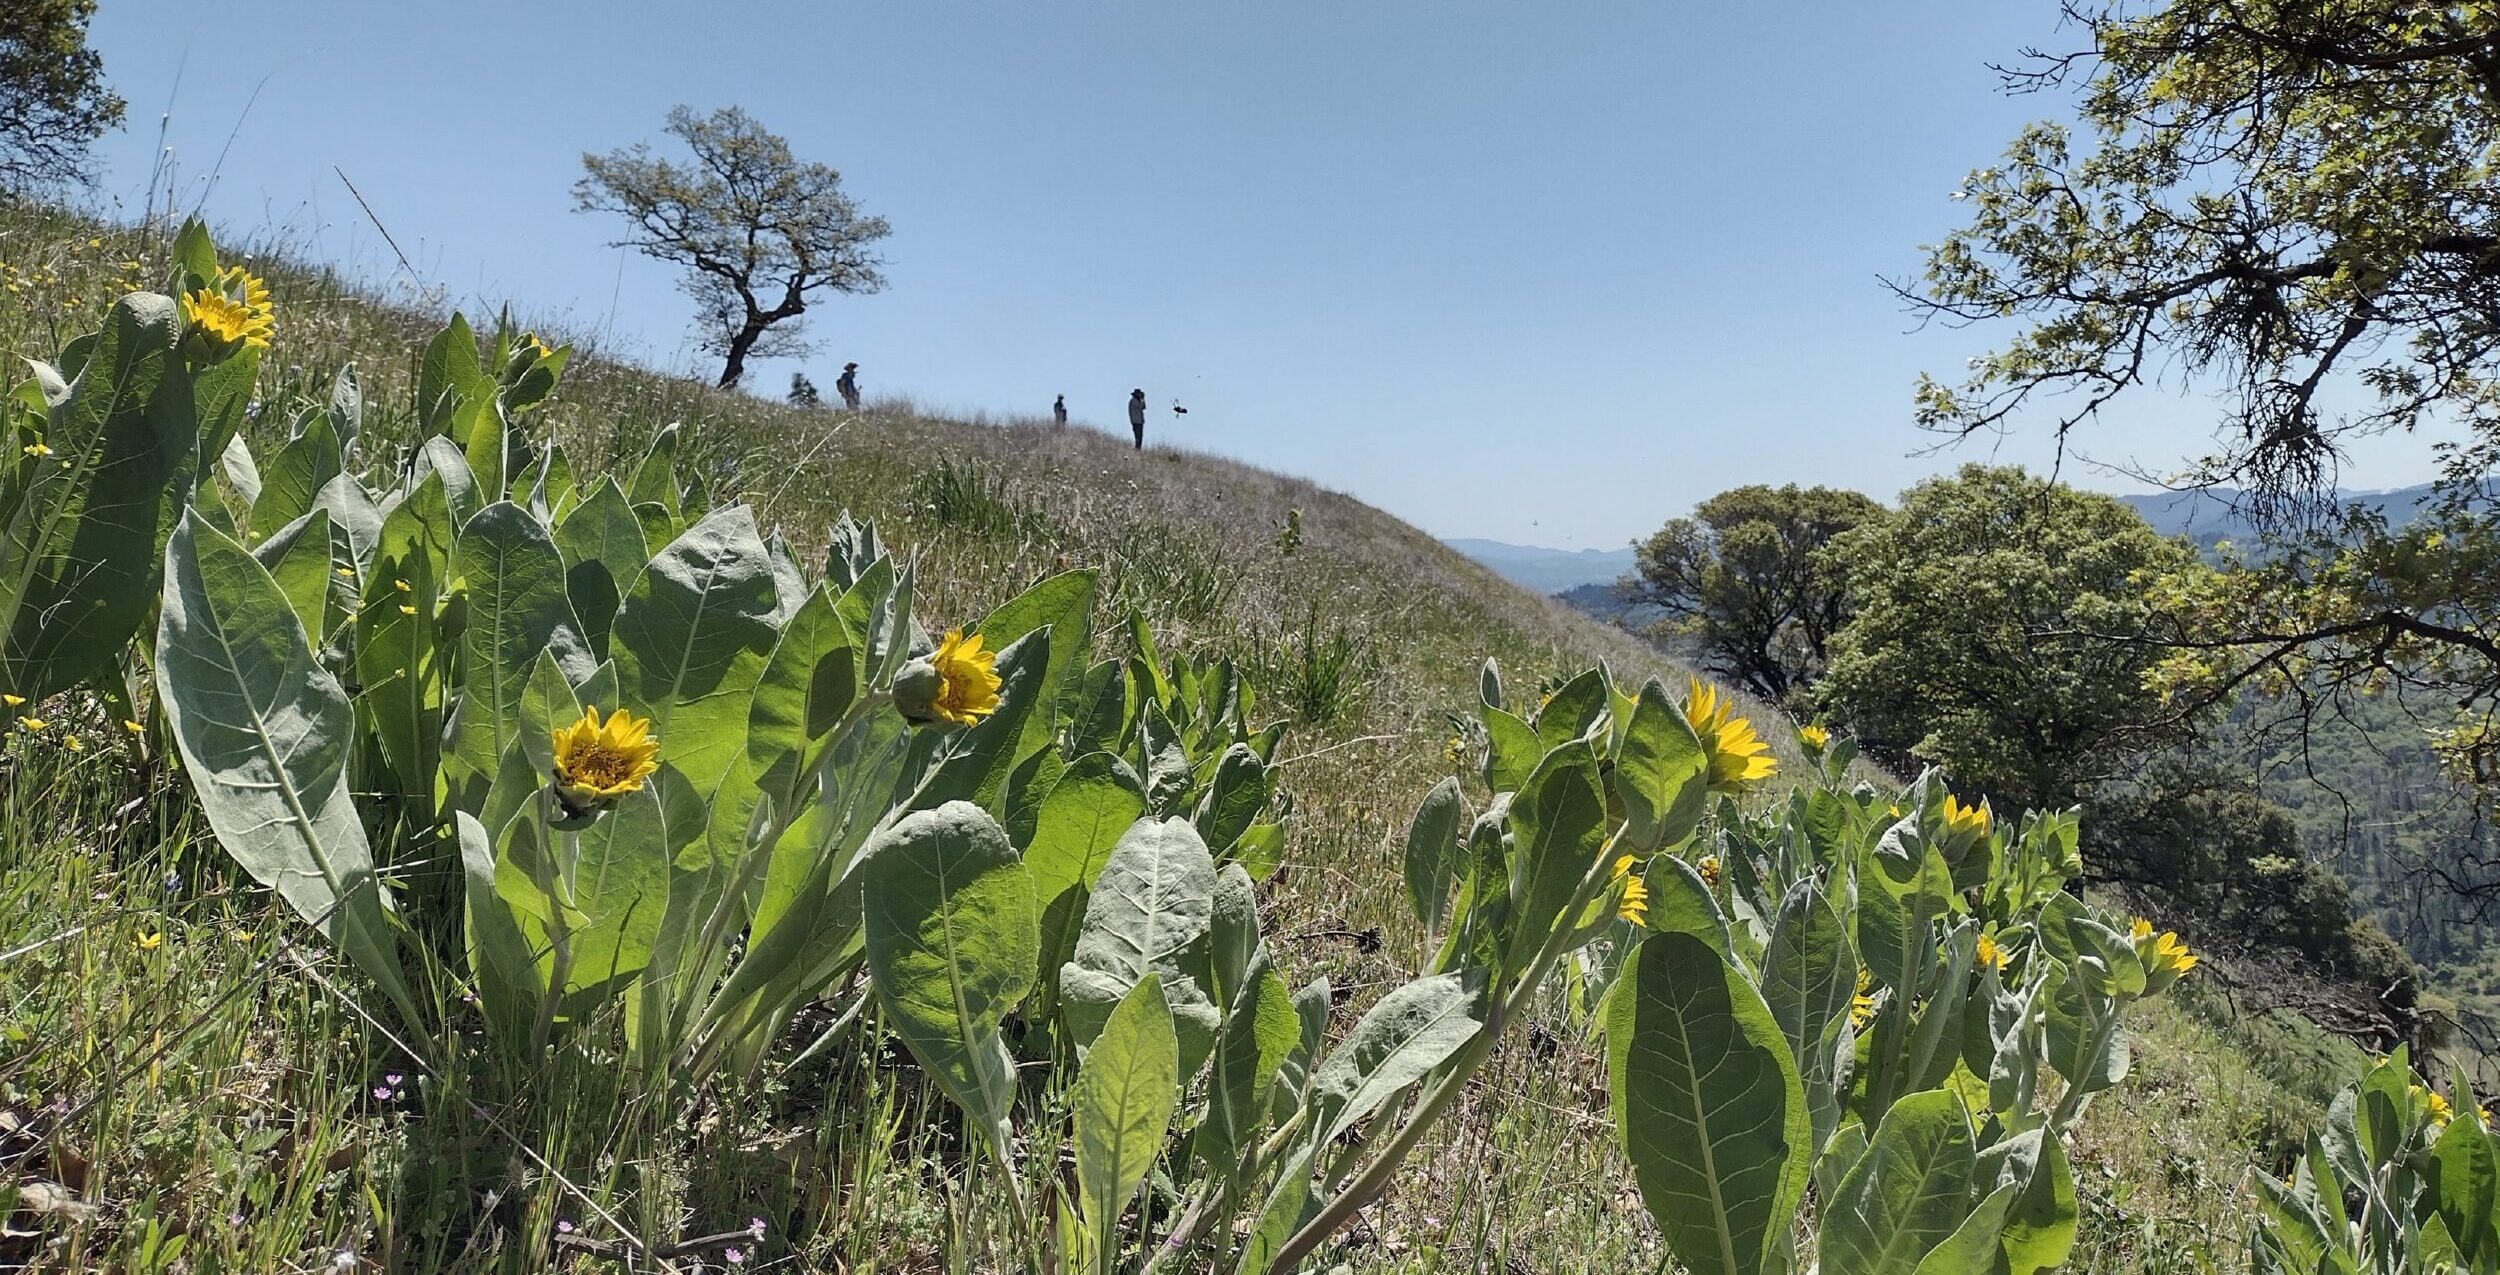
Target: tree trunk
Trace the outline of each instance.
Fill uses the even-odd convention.
[[[742,377],[748,354],[765,330],[766,324],[751,321],[732,337],[725,354],[725,363],[716,386],[723,389],[734,388]]]

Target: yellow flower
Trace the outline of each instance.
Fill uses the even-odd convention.
[[[1721,863],[1715,855],[1705,855],[1695,865],[1698,874],[1708,886],[1714,888],[1719,884],[1721,873]]]
[[[1616,913],[1619,918],[1636,926],[1645,924],[1648,895],[1645,882],[1631,871],[1637,862],[1635,856],[1623,855],[1618,858],[1613,867],[1613,876],[1623,889]]]
[[[1708,758],[1708,786],[1715,791],[1732,791],[1773,776],[1777,766],[1765,743],[1756,734],[1749,721],[1733,715],[1734,703],[1696,678],[1691,680],[1683,712],[1703,745]]]
[[[30,715],[21,715],[18,720],[19,725],[24,729],[31,732],[39,732],[45,729],[50,725],[49,721]]]
[[[148,933],[138,936],[135,940],[135,946],[142,951],[151,951],[162,945],[163,939],[162,931]]]
[[[413,616],[417,614],[417,609],[412,605],[403,604],[398,607],[400,613],[407,616]]]
[[[209,360],[223,358],[238,348],[266,349],[274,332],[274,310],[263,281],[239,266],[225,268],[210,285],[186,294],[182,299],[183,318],[202,345],[196,353]]]
[[[1975,952],[1977,960],[1982,967],[2004,968],[2009,956],[1989,934],[1983,932],[1977,936]]]
[[[73,733],[64,734],[63,740],[64,746],[73,752],[84,751],[84,745],[77,735]]]
[[[41,457],[53,455],[53,450],[45,443],[39,441],[22,447],[23,454],[32,457]]]
[[[336,573],[343,578],[353,579],[356,573],[355,568],[351,566],[343,566],[336,569]]]
[[[27,702],[25,697],[13,694],[0,694],[0,704],[13,708],[22,706]]]
[[[1984,802],[1976,806],[1962,806],[1953,795],[1947,795],[1943,805],[1943,818],[1948,838],[1969,834],[1986,835],[1990,829],[1990,811]]]
[[[1001,680],[995,670],[996,654],[984,649],[984,640],[978,633],[968,638],[958,629],[947,631],[932,660],[940,682],[933,706],[937,718],[961,725],[970,725],[997,710]]]
[[[2410,1085],[2410,1092],[2416,1100],[2423,1102],[2433,1127],[2445,1127],[2453,1117],[2453,1109],[2445,1096],[2420,1084]]]
[[[394,582],[396,589],[401,592],[411,592],[411,585],[404,579],[396,579]]]
[[[569,812],[580,814],[598,810],[643,787],[643,781],[656,771],[659,741],[649,735],[650,720],[634,718],[626,709],[618,708],[602,723],[595,706],[589,706],[579,721],[553,730],[556,793]]]
[[[231,931],[231,936],[235,942],[250,943],[255,937],[254,932],[248,929],[238,928]]]
[[[2130,926],[2129,938],[2147,973],[2147,994],[2159,992],[2194,969],[2201,960],[2173,931],[2165,931],[2156,936],[2150,922],[2137,917]]]
[[[133,734],[139,734],[145,732],[142,724],[134,720],[124,719],[121,724],[126,731]]]
[[[1850,1010],[1851,1024],[1854,1029],[1864,1029],[1876,1014],[1876,1004],[1872,994],[1873,987],[1870,973],[1862,967],[1859,971]]]
[[[1805,725],[1798,728],[1798,735],[1801,743],[1809,750],[1819,753],[1827,747],[1830,737],[1828,729],[1818,725]]]

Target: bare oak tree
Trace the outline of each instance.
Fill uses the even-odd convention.
[[[885,283],[871,245],[891,232],[884,218],[865,215],[843,190],[834,167],[795,160],[786,142],[736,106],[701,115],[682,104],[670,111],[666,130],[694,153],[691,165],[653,156],[647,143],[583,159],[585,175],[574,187],[578,211],[617,212],[632,228],[616,244],[686,268],[683,286],[701,307],[705,350],[725,358],[718,385],[736,386],[750,358],[804,354],[799,322],[813,294],[879,292]]]

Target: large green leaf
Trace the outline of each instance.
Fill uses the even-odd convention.
[[[338,581],[333,564],[332,528],[326,511],[313,510],[251,548],[255,558],[268,568],[316,651],[327,637],[333,587]]]
[[[1651,852],[1689,837],[1702,818],[1707,796],[1707,755],[1692,728],[1661,682],[1653,678],[1643,685],[1616,753],[1613,790],[1624,806],[1627,839],[1633,848]]]
[[[1445,777],[1425,796],[1410,825],[1406,839],[1403,866],[1410,906],[1427,931],[1437,931],[1448,910],[1450,893],[1463,861],[1459,840],[1464,810],[1457,778]]]
[[[1764,964],[1761,991],[1798,1064],[1802,1088],[1808,1104],[1816,1147],[1820,1147],[1837,1126],[1840,1108],[1837,1039],[1846,1026],[1854,996],[1859,963],[1849,945],[1846,923],[1832,906],[1819,881],[1809,878],[1793,886],[1779,907]]]
[[[1280,1069],[1301,1040],[1301,1022],[1294,1005],[1291,990],[1282,977],[1260,964],[1245,988],[1229,1005],[1215,1051],[1206,1115],[1193,1136],[1193,1152],[1218,1178],[1231,1179],[1262,1125]]]
[[[1512,837],[1510,868],[1514,955],[1519,961],[1535,951],[1559,919],[1574,891],[1596,863],[1604,838],[1605,803],[1593,751],[1586,742],[1572,742],[1552,750],[1533,770],[1508,808]]]
[[[455,313],[446,328],[430,340],[419,364],[415,404],[419,426],[429,434],[451,429],[454,415],[465,400],[494,394],[494,383],[482,368],[475,334],[462,315]]]
[[[1023,856],[1034,877],[1044,930],[1043,968],[1053,973],[1072,955],[1073,945],[1086,911],[1091,890],[1116,844],[1145,813],[1144,795],[1134,772],[1112,754],[1097,752],[1080,757],[1062,773],[1038,808],[1033,834]]]
[[[301,432],[282,446],[273,458],[259,466],[261,488],[252,505],[248,522],[256,541],[313,509],[320,490],[344,470],[343,446],[326,413],[314,413]]]
[[[1017,762],[1048,745],[1058,727],[1071,714],[1084,660],[1089,650],[1096,579],[1092,571],[1071,571],[1049,576],[985,616],[975,630],[995,652],[1028,634],[1047,628],[1051,632],[1050,653],[1035,690],[1037,711],[1026,718],[1011,753]]]
[[[1217,1007],[1197,975],[1205,967],[1218,876],[1210,853],[1187,820],[1139,820],[1117,841],[1092,890],[1072,958],[1059,973],[1062,1002],[1075,1044],[1089,1046],[1114,1006],[1150,972],[1158,974],[1176,1026],[1183,1075],[1193,1075],[1209,1054],[1219,1019]]]
[[[1994,1192],[2010,1187],[2017,1190],[2002,1221],[2002,1275],[2031,1275],[2065,1265],[2077,1238],[2079,1212],[2075,1186],[2061,1140],[2038,1128],[1981,1151],[1973,1190]]]
[[[831,735],[859,696],[860,646],[841,617],[831,591],[821,589],[807,597],[784,624],[778,644],[756,686],[749,714],[747,760],[760,788],[785,812],[796,811]]]
[[[247,551],[192,513],[168,540],[157,644],[157,693],[204,811],[221,845],[257,880],[274,888],[302,917],[317,924],[414,1022],[420,1021],[401,974],[386,896],[373,871],[370,847],[348,791],[346,765],[354,719],[342,687],[314,659],[300,623],[271,576]]]
[[[732,506],[710,515],[654,556],[628,590],[614,626],[612,644],[625,706],[648,715],[670,761],[702,792],[709,793],[744,751],[751,695],[779,640],[772,622],[778,602],[772,563],[748,507]]]
[[[1975,1149],[1963,1100],[1950,1090],[1932,1090],[1904,1097],[1888,1109],[1867,1151],[1840,1186],[1823,1219],[1820,1261],[1826,1275],[1893,1275],[1917,1269],[1918,1263],[1959,1229],[1971,1212]]]
[[[2491,1137],[2471,1115],[2452,1120],[2434,1143],[2430,1159],[2431,1198],[2462,1263],[2476,1270],[2487,1270],[2500,1263],[2500,1199],[2500,1159],[2496,1159]]]
[[[182,324],[169,297],[143,293],[124,296],[107,314],[72,382],[47,381],[43,455],[0,457],[24,474],[24,485],[0,522],[0,687],[35,701],[110,667],[136,633],[156,595],[158,564],[187,492],[197,440],[191,389],[174,345]]]
[[[439,475],[428,475],[384,517],[356,622],[356,667],[361,686],[358,703],[367,711],[402,796],[422,818],[433,802],[450,654],[439,630],[438,603],[449,584],[454,535],[449,503]]]
[[[968,1116],[1002,1162],[1013,1157],[1008,1114],[1015,1086],[1014,1063],[999,1032],[1000,1019],[1032,989],[1040,932],[1030,876],[994,819],[968,802],[911,814],[871,841],[859,866],[866,906],[866,956],[885,1021]]]
[[[1442,973],[1414,980],[1381,997],[1309,1076],[1312,1129],[1324,1146],[1426,1076],[1478,1035],[1489,1011],[1486,981],[1480,969],[1459,973]]]
[[[1105,1270],[1118,1247],[1117,1221],[1158,1157],[1181,1090],[1176,1037],[1157,975],[1149,973],[1113,1010],[1082,1063],[1068,1099],[1073,1121],[1075,1165],[1081,1212],[1105,1254]]]
[[[614,478],[607,477],[557,525],[556,538],[567,564],[565,588],[593,651],[606,654],[610,632],[625,589],[635,582],[649,556],[641,524]]]
[[[1266,807],[1271,792],[1266,766],[1250,743],[1233,743],[1221,753],[1193,818],[1214,854],[1227,855]]]
[[[1611,1000],[1606,1025],[1612,1113],[1641,1194],[1675,1259],[1697,1275],[1761,1275],[1771,1255],[1785,1250],[1788,1229],[1805,1189],[1812,1134],[1797,1072],[1773,1013],[1745,977],[1706,942],[1689,934],[1665,931],[1643,940]]]
[[[457,541],[457,569],[466,582],[467,618],[460,638],[462,687],[450,734],[445,773],[450,803],[460,809],[478,808],[502,758],[520,729],[523,688],[541,653],[551,656],[569,684],[587,680],[596,665],[580,632],[564,589],[565,565],[551,535],[533,513],[506,500],[489,505],[466,524]]]
[[[546,989],[532,932],[504,899],[497,889],[498,856],[485,826],[465,811],[454,812],[455,832],[463,866],[465,947],[481,1008],[494,1030],[489,1034],[504,1044],[527,1039]]]

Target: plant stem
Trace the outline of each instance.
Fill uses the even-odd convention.
[[[1442,1078],[1417,1105],[1412,1116],[1369,1165],[1278,1248],[1270,1264],[1271,1271],[1290,1272],[1325,1239],[1386,1188],[1390,1179],[1490,1054],[1507,1022],[1521,1009],[1565,949],[1564,937],[1578,933],[1577,917],[1611,880],[1609,865],[1622,829],[1609,837],[1518,981],[1494,1002],[1482,1027],[1460,1050]]]

